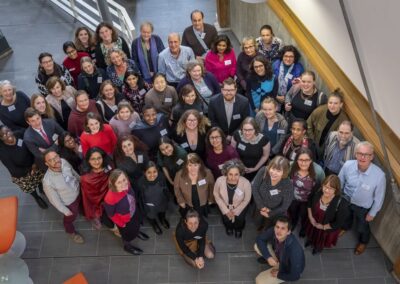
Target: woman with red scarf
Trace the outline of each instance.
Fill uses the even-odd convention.
[[[141,249],[130,244],[130,242],[137,237],[143,240],[150,239],[147,235],[139,231],[140,227],[140,214],[136,204],[135,194],[130,185],[128,177],[122,170],[117,169],[112,171],[109,177],[109,189],[104,200],[104,208],[109,218],[116,224],[121,235],[125,251],[134,255],[139,255],[143,253]]]
[[[109,173],[112,169],[108,156],[102,149],[95,147],[88,149],[86,154],[83,169],[84,173],[81,177],[81,186],[84,214],[87,219],[91,221],[94,228],[98,230],[102,228],[100,218],[106,226],[112,228],[113,226],[103,213],[103,208],[101,205],[108,189],[108,181]]]

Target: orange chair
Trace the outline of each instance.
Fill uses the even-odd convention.
[[[64,282],[62,283],[65,284],[89,284],[86,279],[82,272],[80,272]]]
[[[0,198],[0,237],[1,235],[0,242],[0,254],[7,253],[12,245],[15,239],[16,234],[18,211],[18,200],[16,196],[9,196],[11,197]]]

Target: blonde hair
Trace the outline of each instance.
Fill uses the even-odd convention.
[[[40,96],[44,100],[46,108],[45,107],[45,112],[44,114],[49,118],[54,118],[54,113],[53,109],[49,104],[48,102],[42,94],[38,93],[33,93],[30,100],[31,104],[30,105],[33,109],[34,107],[35,102]]]
[[[195,116],[198,121],[198,130],[200,134],[205,134],[207,131],[207,129],[211,124],[209,120],[206,116],[202,115],[198,111],[194,109],[186,110],[179,120],[177,124],[176,131],[179,136],[183,136],[185,132],[186,126],[186,122],[188,118],[189,114]]]

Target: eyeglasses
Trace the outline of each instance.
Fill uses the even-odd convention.
[[[358,156],[364,158],[369,157],[367,158],[372,157],[373,154],[369,153],[366,153],[356,152],[356,156]]]
[[[212,140],[218,140],[222,138],[221,136],[210,136],[209,139]]]
[[[99,161],[103,159],[102,157],[96,157],[98,158],[94,157],[96,158],[91,158],[88,160],[93,161]]]
[[[256,46],[252,45],[250,46],[243,46],[245,47],[242,49],[247,50],[254,48]]]
[[[307,163],[311,161],[311,159],[298,159],[298,162],[303,163]]]
[[[185,121],[190,122],[196,122],[199,120],[195,119],[188,119]]]
[[[232,93],[236,91],[236,89],[221,89],[222,91],[228,93]]]
[[[53,62],[53,60],[49,60],[47,61],[43,61],[41,62],[44,66],[45,65],[49,64]]]
[[[74,54],[76,52],[75,48],[74,50],[68,51],[65,53],[68,55]]]
[[[294,55],[285,55],[282,57],[287,58],[294,58]]]
[[[242,129],[243,132],[251,132],[255,130],[256,129]]]
[[[254,69],[260,69],[264,68],[264,65],[254,65]]]

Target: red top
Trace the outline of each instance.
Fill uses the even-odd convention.
[[[236,73],[236,58],[233,48],[228,54],[225,54],[221,61],[219,58],[219,55],[211,51],[206,54],[205,61],[205,67],[207,71],[211,73],[216,77],[218,82],[221,83],[229,77],[234,77]]]
[[[71,59],[68,57],[65,58],[63,62],[63,64],[68,70],[73,78],[75,88],[77,88],[78,78],[78,76],[81,72],[80,62],[81,58],[86,56],[90,57],[90,55],[88,53],[84,52],[78,52],[78,55],[76,59]]]
[[[95,134],[90,134],[86,132],[83,132],[80,137],[80,140],[82,148],[82,152],[84,156],[89,149],[93,147],[98,147],[105,151],[108,155],[112,155],[117,142],[117,137],[114,132],[111,126],[107,124],[103,124],[103,130],[102,130]]]

